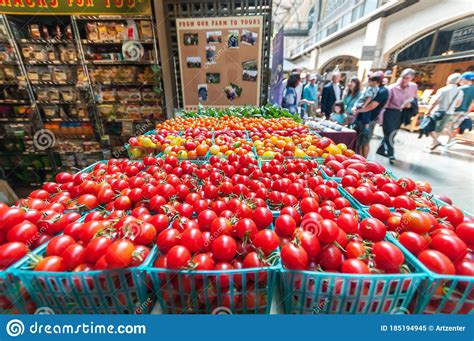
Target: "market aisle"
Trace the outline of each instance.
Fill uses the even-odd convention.
[[[457,144],[444,153],[441,148],[433,153],[426,152],[426,147],[430,142],[428,138],[418,139],[418,133],[411,133],[404,130],[400,130],[396,137],[396,150],[395,155],[398,161],[394,165],[390,165],[387,159],[375,154],[375,152],[380,143],[382,132],[381,127],[376,127],[375,135],[371,142],[371,149],[369,155],[370,159],[378,161],[393,172],[398,177],[406,176],[411,177],[416,180],[425,180],[431,183],[434,193],[440,194],[442,193],[451,198],[460,208],[472,213],[474,210],[474,148],[465,144]]]

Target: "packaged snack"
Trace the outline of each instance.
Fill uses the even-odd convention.
[[[57,60],[56,51],[53,46],[48,46],[47,49],[48,60],[51,61],[55,61]]]
[[[30,46],[26,46],[22,48],[22,53],[24,57],[24,58],[28,60],[32,58],[33,54],[33,48]]]
[[[126,114],[126,105],[122,104],[119,104],[115,106],[114,111],[115,109],[115,114],[117,118],[124,118]]]
[[[49,99],[48,94],[48,90],[46,89],[37,89],[36,93],[38,102],[39,101],[48,101]]]
[[[139,22],[140,28],[140,35],[142,40],[148,40],[153,39],[153,35],[151,21],[145,20]]]
[[[51,119],[56,117],[57,111],[57,106],[43,106],[43,109],[45,116],[46,119]]]
[[[88,40],[92,40],[96,41],[99,40],[99,37],[97,23],[89,22],[86,24],[87,38]]]
[[[60,40],[64,39],[63,38],[63,36],[60,25],[56,25],[55,32],[55,39]]]
[[[103,90],[101,89],[98,94],[98,100],[101,101],[107,102],[108,101],[114,101],[116,96],[115,95],[115,89],[105,90]]]
[[[38,73],[39,81],[44,82],[52,82],[53,80],[52,78],[53,68],[49,68],[45,69],[44,68],[40,68],[39,70],[38,68]]]
[[[63,101],[70,102],[76,101],[76,92],[74,88],[63,88],[61,93],[62,99]]]
[[[157,99],[157,95],[156,94],[153,90],[149,89],[142,89],[141,95],[144,102],[145,101],[153,101]]]
[[[102,104],[97,106],[100,115],[106,118],[107,118],[111,117],[114,113],[114,109],[112,105],[104,104]]]
[[[124,24],[122,23],[117,23],[115,26],[115,27],[117,34],[117,40],[121,41],[125,40],[126,28]]]
[[[51,88],[47,90],[47,95],[50,101],[52,102],[56,102],[60,101],[60,96],[59,89]]]
[[[28,78],[33,82],[37,82],[41,79],[39,79],[39,74],[37,70],[38,69],[29,69],[28,72]]]
[[[53,76],[53,80],[56,82],[66,82],[71,78],[69,73],[70,72],[65,69],[61,68],[54,68]]]
[[[139,105],[138,105],[131,104],[126,106],[126,118],[134,120],[135,119],[141,119],[141,110]]]
[[[101,41],[105,41],[108,39],[107,30],[106,25],[105,27],[104,23],[99,23],[97,24],[98,36],[98,40]]]
[[[4,67],[3,70],[3,76],[5,80],[11,80],[16,78],[16,76],[15,69],[12,67]]]
[[[107,35],[107,39],[105,40],[112,41],[117,41],[121,39],[117,36],[117,32],[114,23],[107,23],[106,26]]]
[[[128,89],[120,89],[118,90],[117,91],[117,96],[118,100],[122,101],[126,101],[125,102],[130,100],[130,91],[129,93]]]
[[[129,93],[129,101],[131,101],[136,102],[141,100],[141,94],[139,89],[128,89]]]
[[[33,48],[33,59],[38,62],[44,62],[48,61],[48,56],[47,52],[43,47],[39,45],[35,45]]]
[[[141,107],[141,109],[142,117],[145,119],[152,119],[154,115],[155,109],[157,107],[153,106],[145,105]]]
[[[42,30],[43,32],[43,39],[48,40],[50,39],[48,28],[47,26],[43,26]]]
[[[41,35],[40,28],[38,24],[31,24],[29,27],[31,39],[41,39]]]
[[[65,39],[68,40],[73,40],[73,35],[72,30],[70,25],[68,25],[65,30]]]

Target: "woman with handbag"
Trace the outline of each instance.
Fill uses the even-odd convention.
[[[461,74],[455,73],[447,77],[446,86],[439,89],[436,93],[435,98],[425,116],[431,116],[436,122],[436,129],[429,134],[433,140],[433,144],[429,147],[430,151],[433,151],[442,145],[438,138],[441,133],[443,133],[449,136],[450,140],[454,139],[454,135],[450,129],[447,129],[450,123],[454,118],[455,109],[462,103],[463,97],[463,92],[457,87],[460,80]]]

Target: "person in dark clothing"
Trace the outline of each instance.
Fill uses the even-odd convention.
[[[354,110],[357,115],[355,122],[358,134],[357,145],[358,153],[367,158],[370,148],[369,142],[370,143],[377,120],[389,97],[388,89],[383,84],[383,73],[377,72],[370,76],[377,81],[379,88],[377,94],[369,103],[366,107],[358,109],[356,107]]]
[[[335,102],[342,100],[343,89],[340,84],[341,77],[340,73],[333,73],[332,77],[330,82],[323,87],[321,99],[321,110],[324,115],[328,120],[330,116]]]

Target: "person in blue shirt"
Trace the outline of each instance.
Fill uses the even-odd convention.
[[[298,98],[297,93],[295,88],[297,87],[300,81],[300,74],[291,74],[288,79],[286,88],[283,97],[282,103],[282,107],[287,109],[292,114],[298,113]]]
[[[313,111],[315,115],[315,109],[318,104],[318,86],[316,83],[316,78],[317,78],[315,74],[311,74],[309,77],[309,83],[306,84],[303,90],[302,101],[302,110],[303,114],[306,113],[306,115],[313,116]]]
[[[349,120],[347,115],[345,112],[345,107],[343,101],[337,101],[334,105],[332,114],[330,116],[330,120],[336,122],[341,125],[347,125]]]

